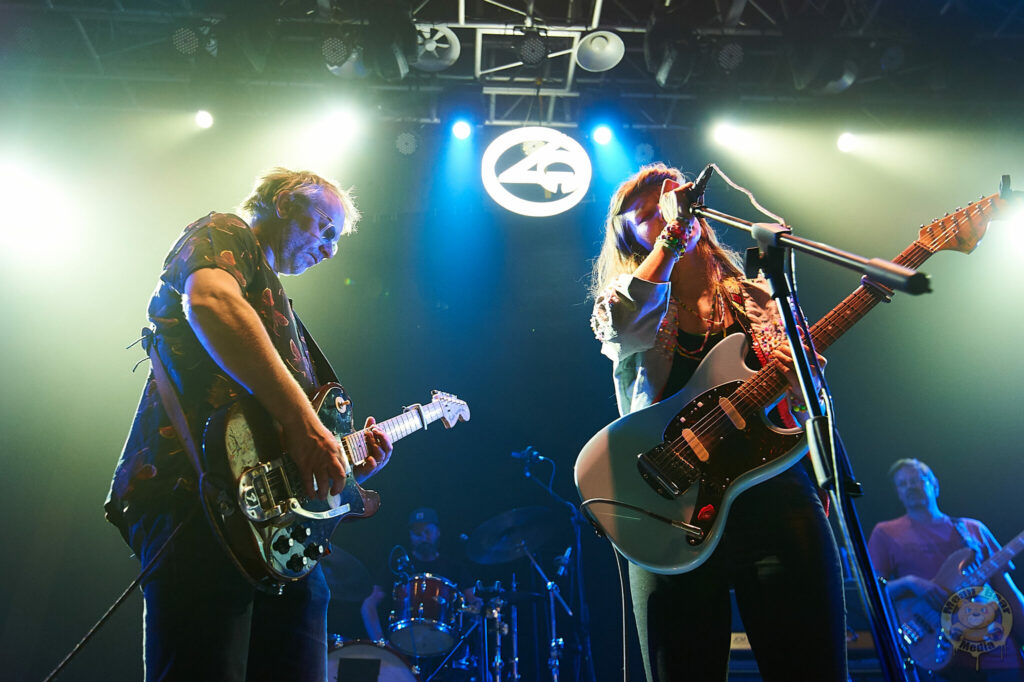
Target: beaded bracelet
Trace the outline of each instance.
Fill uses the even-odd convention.
[[[671,251],[678,257],[682,252],[684,248],[686,238],[683,230],[678,221],[674,221],[666,225],[656,241]]]

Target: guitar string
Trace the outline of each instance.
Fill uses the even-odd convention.
[[[748,402],[745,412],[760,407],[785,388],[784,378],[780,371],[780,364],[773,359],[769,364],[737,388],[731,396],[734,403],[741,401]],[[831,322],[831,318],[846,317],[845,323],[849,323],[849,312],[859,313],[855,322],[878,303],[880,299],[864,286],[854,291],[848,298],[848,304],[836,307],[844,309],[842,314],[828,314],[817,324],[812,327],[812,337],[815,329],[823,333],[818,336],[830,336],[830,339],[816,339],[817,344],[823,348],[831,344],[838,336],[833,336],[830,331],[838,325]],[[690,429],[697,436],[716,435],[717,426],[732,422],[721,408],[714,408]],[[915,240],[894,262],[912,262],[920,258],[920,263],[932,254],[925,249],[924,259],[919,252],[915,257],[914,251],[919,242]],[[680,454],[678,446],[686,444],[678,439],[672,442],[673,447],[669,449],[676,459]],[[952,227],[956,228],[955,216]],[[850,325],[842,324],[848,329]]]
[[[849,304],[841,304],[811,327],[813,339],[815,330],[819,331],[819,336],[830,336],[823,345],[817,338],[816,343],[825,348],[839,338],[852,324],[845,325],[845,330],[836,318],[847,317],[842,322],[849,323],[848,312],[858,312],[854,324],[882,300],[867,287],[861,286],[847,297]],[[774,360],[743,384],[731,395],[735,402],[752,398],[756,403],[748,406],[745,411],[761,407],[763,403],[784,389],[784,379],[780,374],[780,364]],[[939,233],[939,242],[945,243],[960,229],[958,213],[965,213],[968,223],[972,217],[983,216],[992,202],[992,196],[976,205],[938,221],[945,229]],[[913,263],[915,267],[939,250],[931,251],[918,240],[916,240],[893,260],[898,263]],[[721,408],[714,408],[691,429],[696,437],[699,428],[701,436],[706,435],[723,423],[723,415],[730,425],[732,422]],[[685,439],[681,438],[673,441],[669,450],[676,461],[679,457],[678,445],[685,445]],[[838,326],[840,330],[839,335],[833,335],[832,330]],[[841,307],[844,313],[836,312]],[[948,228],[943,224],[949,222]]]
[[[834,342],[882,300],[874,291],[862,284],[840,304],[811,327],[812,338],[823,350]],[[785,382],[779,362],[774,359],[742,384],[729,396],[735,407],[737,402],[747,403],[739,412],[749,415],[785,388]],[[962,229],[958,215],[962,213],[967,223],[979,216],[984,217],[986,211],[994,202],[994,195],[981,200],[976,204],[937,221],[942,229],[934,239],[937,243],[946,244]],[[701,441],[708,435],[714,436],[721,425],[732,426],[732,421],[721,407],[714,407],[689,430]],[[941,249],[930,250],[918,238],[892,261],[898,264],[907,264],[915,268]],[[660,464],[678,465],[680,460],[689,467],[694,467],[684,456],[687,445],[685,438],[681,435],[662,451]],[[851,324],[849,313],[857,314]],[[831,333],[836,329],[840,330],[836,336]]]

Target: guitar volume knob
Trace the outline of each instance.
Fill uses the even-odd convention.
[[[281,554],[285,554],[289,552],[294,543],[292,539],[281,534],[273,543],[272,546],[274,550]]]
[[[304,556],[311,560],[318,560],[324,553],[325,548],[322,544],[314,543],[306,547],[304,552]]]
[[[295,554],[286,563],[287,568],[294,572],[297,572],[304,568],[308,563],[307,558],[299,554]]]
[[[291,530],[291,538],[296,542],[302,543],[311,536],[311,532],[309,528],[305,526],[298,526]]]

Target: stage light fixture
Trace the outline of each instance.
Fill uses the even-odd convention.
[[[653,146],[649,143],[643,142],[637,144],[634,149],[634,159],[637,163],[642,164],[650,163],[654,158],[655,151]]]
[[[352,54],[352,48],[349,43],[342,37],[338,35],[331,35],[323,39],[321,46],[321,53],[326,64],[329,69],[341,67],[349,58]]]
[[[844,132],[837,138],[837,147],[840,151],[848,153],[856,150],[860,144],[859,138],[854,134],[850,132]]]
[[[173,30],[170,38],[171,44],[177,53],[188,58],[195,58],[202,51],[213,57],[217,57],[218,47],[218,39],[213,33],[211,25],[204,23],[196,25],[179,25]]]
[[[198,110],[195,115],[194,119],[197,126],[203,129],[208,129],[213,125],[214,121],[212,113],[206,110]]]
[[[527,28],[523,30],[523,36],[518,47],[518,52],[520,59],[525,66],[537,66],[544,62],[548,55],[548,48],[544,37],[537,28]]]
[[[734,148],[738,148],[747,145],[750,141],[749,134],[730,122],[720,122],[715,125],[712,130],[712,137],[715,142],[723,147]]]
[[[614,33],[607,31],[596,31],[585,36],[579,41],[575,51],[575,61],[582,69],[592,72],[600,72],[607,71],[615,67],[623,58],[625,49],[622,39]]]
[[[411,131],[401,131],[396,137],[395,145],[398,152],[405,156],[410,156],[416,152],[419,146],[419,140],[416,134]]]
[[[740,67],[744,58],[744,51],[741,45],[735,42],[728,42],[721,46],[717,52],[717,61],[720,68],[727,73],[731,73]]]
[[[466,139],[471,135],[472,129],[471,125],[465,119],[459,119],[452,126],[452,134],[458,139],[462,140]]]
[[[595,127],[592,133],[592,138],[595,143],[601,145],[605,145],[612,141],[613,135],[611,128],[609,126],[602,124]]]

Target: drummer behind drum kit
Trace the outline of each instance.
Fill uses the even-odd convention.
[[[519,605],[541,599],[541,594],[518,591],[514,576],[511,589],[505,589],[499,581],[488,587],[476,582],[474,600],[466,600],[458,585],[444,577],[426,573],[410,574],[403,572],[402,579],[393,586],[393,608],[389,618],[387,643],[333,636],[329,646],[328,681],[354,682],[517,682],[522,679],[519,660]],[[466,549],[468,557],[477,564],[502,564],[526,556],[547,588],[550,641],[548,665],[553,680],[557,682],[562,641],[555,631],[555,602],[561,603],[570,617],[573,613],[560,595],[557,584],[544,573],[533,554],[552,534],[551,511],[543,506],[512,509],[485,522],[470,535]],[[346,576],[342,589],[348,594],[364,594],[369,591],[369,575],[356,558],[336,548],[324,562],[332,593],[340,587],[334,576]],[[556,559],[564,567],[567,557]]]

